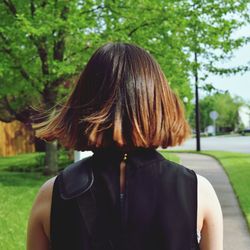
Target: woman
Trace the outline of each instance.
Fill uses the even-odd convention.
[[[94,155],[71,165],[56,176],[50,179],[40,188],[31,211],[28,227],[27,250],[67,249],[72,250],[109,249],[146,250],[152,249],[177,250],[201,249],[206,250],[223,250],[223,233],[222,212],[217,196],[210,182],[190,169],[167,160],[155,149],[159,147],[165,148],[180,144],[189,136],[189,128],[184,116],[183,109],[177,97],[170,88],[159,65],[146,51],[134,45],[123,43],[109,43],[98,49],[90,59],[65,105],[46,121],[38,125],[37,136],[48,141],[58,139],[65,147],[80,150],[92,150]]]

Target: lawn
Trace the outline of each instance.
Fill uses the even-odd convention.
[[[27,154],[22,154],[11,157],[0,157],[0,200],[1,198],[0,207],[0,250],[20,250],[25,249],[26,239],[26,230],[29,213],[39,187],[50,177],[46,177],[41,174],[41,170],[43,169],[44,159],[44,153],[31,153]],[[59,166],[62,168],[72,162],[67,159],[65,153],[59,153]]]
[[[44,163],[45,153],[41,152],[37,152],[35,153],[19,154],[19,155],[8,157],[0,157],[0,171],[2,170],[6,171],[23,172],[39,172],[43,170]],[[73,161],[68,160],[68,157],[66,152],[62,150],[60,151],[59,152],[59,168],[63,168],[67,165],[71,163]]]
[[[178,156],[176,154],[167,152],[168,151],[162,151],[164,150],[160,151],[159,151],[165,158],[171,161],[178,163],[180,162],[180,160]]]
[[[21,173],[0,171],[0,196],[1,200],[0,205],[0,249],[5,250],[20,250],[25,249],[26,235],[26,227],[30,210],[34,199],[37,192],[42,183],[48,178],[43,176],[38,173]]]

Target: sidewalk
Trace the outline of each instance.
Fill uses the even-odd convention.
[[[179,153],[177,154],[181,160],[181,164],[189,168],[194,170],[197,174],[201,175],[207,178],[213,186],[216,192],[222,208],[224,224],[224,249],[227,250],[250,250],[250,235],[248,231],[246,222],[240,209],[236,198],[227,176],[220,164],[214,159],[208,156],[196,154]]]

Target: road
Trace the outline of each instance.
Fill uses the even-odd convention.
[[[201,149],[204,150],[217,150],[233,152],[250,153],[250,136],[215,136],[213,137],[202,137],[201,140]],[[168,148],[171,150],[195,150],[196,148],[196,140],[197,139],[193,138],[188,140],[181,146]]]

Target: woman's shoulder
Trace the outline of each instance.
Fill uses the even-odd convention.
[[[49,240],[50,230],[49,224],[50,220],[50,213],[52,200],[52,196],[54,184],[57,177],[58,176],[54,176],[49,179],[45,182],[44,182],[38,191],[33,204],[30,214],[29,223],[30,225],[35,227],[36,229],[39,226],[44,233],[47,237]]]
[[[53,188],[55,180],[56,180],[57,176],[57,175],[55,176],[50,178],[46,181],[43,183],[38,192],[39,195],[43,197],[52,195],[50,194]]]
[[[196,173],[197,178],[199,186],[201,187],[199,188],[206,192],[211,192],[211,190],[215,190],[214,189],[210,181],[205,177],[201,175]]]
[[[39,205],[44,204],[51,203],[52,196],[54,184],[57,177],[58,176],[54,176],[49,179],[42,184],[37,194],[34,205],[36,206],[38,203]]]
[[[204,204],[204,217],[209,217],[216,216],[220,217],[222,213],[218,197],[217,198],[217,194],[213,186],[209,180],[205,177],[201,175],[197,174],[198,186],[198,191],[200,194],[200,200],[202,200],[201,204]]]
[[[201,241],[200,246],[205,249],[208,245],[211,246],[211,249],[223,249],[223,215],[220,203],[215,190],[211,183],[208,179],[201,175],[197,174],[198,184],[198,228],[202,230],[202,235],[206,235],[206,237],[201,237]]]
[[[176,178],[180,178],[179,177],[186,179],[185,180],[191,179],[195,182],[197,182],[197,177],[195,171],[181,164],[167,159],[163,159],[161,162],[161,164],[159,166],[162,174],[168,175],[172,175],[173,178],[175,176]]]
[[[92,185],[93,179],[91,174],[89,162],[88,158],[79,161],[71,164],[62,171],[57,175],[49,179],[43,183],[38,191],[30,213],[30,224],[35,225],[39,225],[49,240],[50,232],[50,220],[51,210],[53,195],[54,185],[57,179],[56,189],[59,193],[61,198],[66,199],[70,199],[79,195]]]

